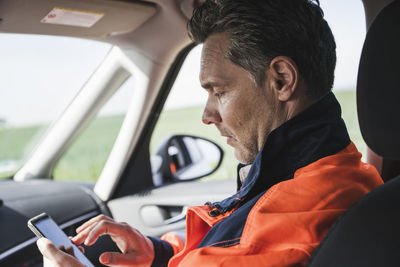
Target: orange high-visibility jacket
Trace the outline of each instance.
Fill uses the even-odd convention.
[[[263,149],[257,157],[245,182],[234,196],[219,203],[189,208],[187,212],[187,224],[185,245],[176,235],[169,233],[162,237],[173,249],[174,256],[170,258],[167,266],[305,266],[314,250],[338,217],[357,200],[382,183],[380,176],[374,167],[361,161],[361,155],[350,141],[343,123],[340,118],[340,108],[333,95],[329,94],[302,114],[271,133]],[[301,149],[310,142],[314,145],[304,150]],[[293,154],[293,150],[302,151],[301,155]],[[249,206],[247,213],[241,212]],[[319,130],[320,134],[312,135]],[[286,169],[293,169],[292,173]]]

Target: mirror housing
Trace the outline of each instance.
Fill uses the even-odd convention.
[[[209,140],[195,136],[183,135],[173,135],[164,139],[156,149],[156,154],[151,156],[151,161],[154,185],[159,186],[171,182],[189,181],[209,175],[216,171],[222,163],[223,155],[223,150],[215,143]]]

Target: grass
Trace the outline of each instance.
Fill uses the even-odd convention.
[[[95,119],[89,126],[77,139],[60,160],[55,169],[53,175],[56,179],[89,181],[96,181],[99,176],[109,154],[123,120],[123,116],[110,116]],[[164,111],[161,115],[153,135],[149,151],[153,152],[162,139],[169,135],[178,134],[187,134],[199,136],[210,139],[220,145],[225,152],[224,160],[219,170],[206,179],[220,179],[236,177],[236,166],[237,162],[233,155],[233,149],[225,143],[225,139],[221,138],[215,127],[204,125],[201,121],[202,107],[191,107]],[[37,140],[37,136],[41,134],[46,127],[42,125],[21,128],[8,128],[0,129],[0,163],[5,161],[22,159],[26,157],[33,147],[32,146]],[[366,147],[360,135],[357,118],[355,95],[355,91],[340,91],[335,93],[339,101],[342,105],[343,117],[346,123],[350,135],[352,139],[361,152],[365,151]],[[0,178],[10,176],[10,173],[0,173]]]
[[[96,181],[99,176],[114,143],[123,120],[123,116],[119,115],[113,116],[96,118],[80,136],[76,140],[66,152],[54,169],[53,175],[56,179],[69,180],[92,181]]]

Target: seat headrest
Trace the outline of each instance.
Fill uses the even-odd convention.
[[[357,85],[357,101],[359,122],[362,135],[367,145],[376,153],[386,158],[396,159],[400,159],[400,1],[394,1],[382,10],[369,28],[364,45],[360,61]]]

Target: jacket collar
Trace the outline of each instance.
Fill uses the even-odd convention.
[[[292,178],[296,170],[312,163],[324,157],[335,154],[349,145],[350,141],[345,124],[341,117],[341,108],[333,93],[330,92],[303,112],[286,122],[270,133],[263,147],[257,155],[253,163],[246,179],[242,185],[238,178],[238,192],[232,196],[222,201],[211,204],[211,206],[216,208],[222,213],[229,211],[238,205],[267,190],[273,185],[285,180]],[[239,164],[238,170],[245,165]]]

